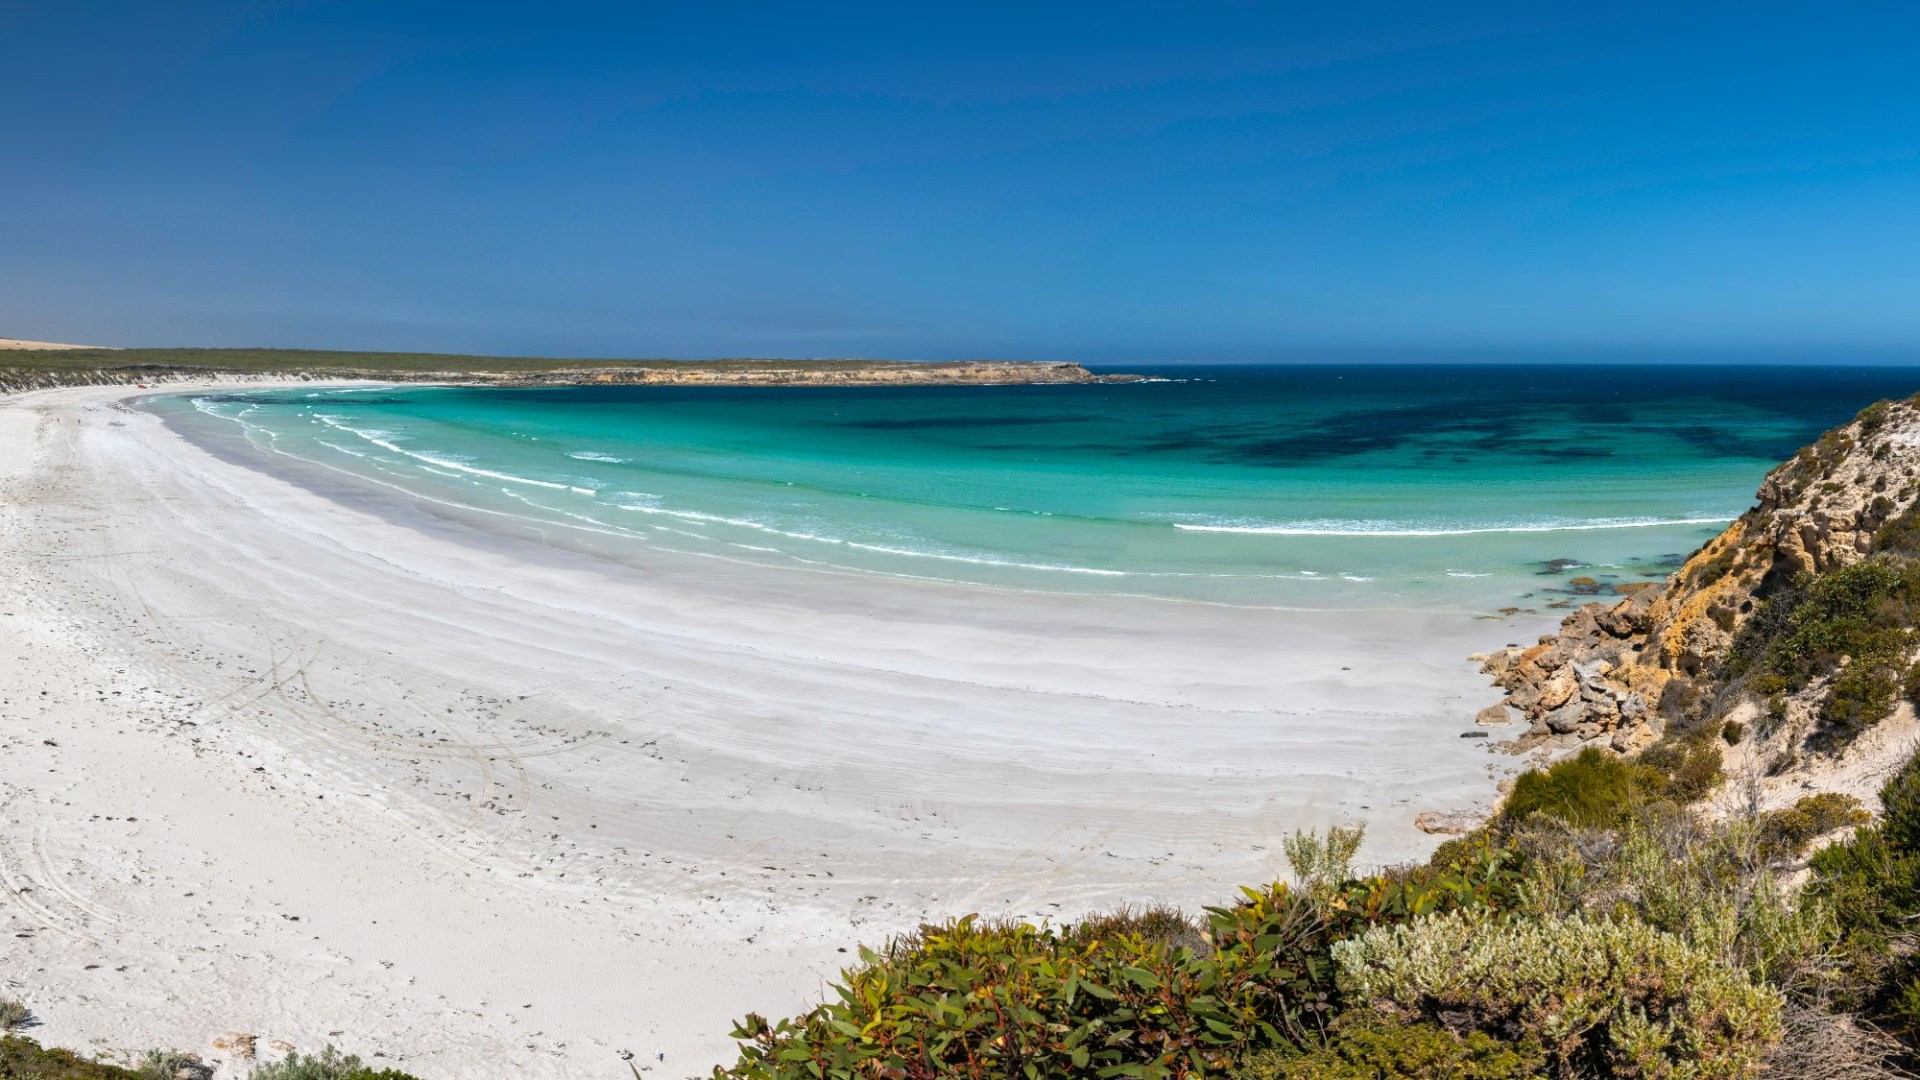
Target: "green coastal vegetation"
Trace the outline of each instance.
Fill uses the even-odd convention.
[[[1593,748],[1524,776],[1487,827],[1444,845],[1429,862],[1362,875],[1351,871],[1359,830],[1296,835],[1286,849],[1294,880],[1255,888],[1197,918],[1167,909],[1118,913],[1058,927],[965,918],[927,927],[862,956],[823,1005],[777,1023],[751,1015],[738,1028],[740,1059],[715,1078],[1233,1077],[1242,1080],[1320,1080],[1900,1076],[1920,1043],[1920,969],[1908,927],[1920,914],[1920,756],[1907,762],[1883,789],[1884,815],[1872,824],[1856,799],[1825,792],[1774,812],[1710,813],[1707,797],[1729,794],[1711,736],[1626,760]],[[1805,886],[1792,885],[1809,845],[1839,829],[1852,832],[1814,855]]]
[[[316,380],[473,381],[509,384],[555,385],[599,381],[632,381],[643,372],[651,382],[738,380],[769,381],[965,381],[985,368],[994,381],[1018,381],[1023,375],[1036,381],[1091,381],[1093,377],[1076,365],[1049,362],[979,361],[927,362],[901,360],[724,358],[692,360],[654,359],[583,359],[393,352],[252,348],[0,349],[0,392],[58,386],[224,377],[283,376]]]
[[[0,1037],[0,1080],[206,1080],[214,1071],[196,1055],[177,1051],[153,1050],[127,1066],[81,1056],[69,1050],[43,1047],[33,1039],[16,1033]],[[250,1080],[420,1080],[409,1074],[389,1069],[373,1069],[356,1056],[342,1054],[329,1045],[318,1055],[289,1054],[283,1061],[251,1070]]]

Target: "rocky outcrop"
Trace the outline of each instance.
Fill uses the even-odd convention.
[[[1451,836],[1467,834],[1487,823],[1489,814],[1470,810],[1453,811],[1425,811],[1416,816],[1414,826],[1422,832],[1431,835]]]
[[[1530,723],[1523,746],[1553,740],[1570,743],[1600,740],[1622,753],[1641,748],[1659,737],[1661,698],[1674,679],[1709,677],[1725,657],[1741,625],[1755,613],[1766,596],[1804,573],[1826,573],[1873,552],[1876,532],[1890,519],[1915,506],[1920,492],[1920,407],[1913,400],[1877,403],[1771,472],[1759,487],[1757,504],[1693,555],[1669,578],[1613,603],[1589,603],[1565,619],[1559,630],[1530,647],[1515,646],[1490,655],[1483,668],[1506,693],[1506,702]]]

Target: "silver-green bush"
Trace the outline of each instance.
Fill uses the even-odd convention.
[[[1582,834],[1566,827],[1536,826],[1515,839],[1528,852],[1532,875],[1527,892],[1527,907],[1533,914],[1639,921],[1674,935],[1758,980],[1793,992],[1818,993],[1834,967],[1828,952],[1836,932],[1831,910],[1818,900],[1796,895],[1765,861],[1762,827],[1747,818],[1707,823],[1689,814],[1654,820],[1632,820],[1605,835]]]
[[[1456,913],[1375,929],[1332,946],[1340,988],[1351,1006],[1371,1007],[1393,1018],[1444,1022],[1536,1041],[1565,1072],[1606,1071],[1609,1075],[1654,1080],[1717,1080],[1753,1076],[1780,1033],[1781,995],[1677,936],[1637,922],[1576,916],[1544,919],[1487,920]]]

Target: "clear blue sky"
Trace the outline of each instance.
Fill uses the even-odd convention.
[[[271,345],[619,356],[1052,356],[1106,362],[1372,354],[1680,354],[1748,351],[1920,358],[1920,15],[1911,4],[1207,3],[968,4],[163,3],[10,0],[0,18],[0,335],[117,344]]]

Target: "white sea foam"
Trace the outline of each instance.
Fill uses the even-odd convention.
[[[321,421],[337,429],[354,435],[382,448],[420,462],[500,481],[555,490],[569,490],[589,494],[593,493],[592,489],[577,488],[567,484],[530,478],[469,465],[444,455],[429,454],[405,449],[392,441],[399,433],[376,429],[359,429],[340,422],[337,418],[319,415]]]
[[[629,463],[631,459],[594,451],[577,451],[567,453],[568,457],[580,460],[620,464]]]
[[[982,556],[893,547],[779,528],[749,519],[733,518],[687,510],[678,510],[643,504],[616,504],[622,509],[674,518],[689,523],[708,523],[734,526],[800,540],[911,558],[920,558],[1022,569],[1117,577],[1136,576],[1126,571],[1045,563],[1029,563]]]
[[[669,509],[655,505],[632,503],[615,504],[621,509],[641,513],[667,516],[691,523],[709,523],[730,525],[801,540],[832,544],[845,543],[841,539],[781,529],[748,519],[733,518],[693,511]]]
[[[934,559],[984,565],[1002,566],[1012,568],[1120,577],[1134,576],[1125,571],[1054,564],[1038,564],[976,556],[896,548],[859,542],[845,541],[846,546],[858,549],[909,557]]]

